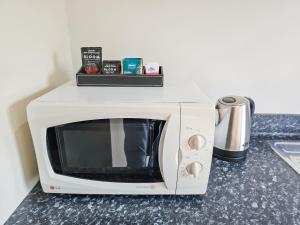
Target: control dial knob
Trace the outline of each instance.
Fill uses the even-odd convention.
[[[194,162],[190,164],[186,167],[186,169],[189,174],[194,176],[194,178],[197,178],[202,170],[203,168],[202,164],[199,162]]]
[[[191,149],[198,150],[202,149],[204,147],[205,143],[206,142],[204,137],[201,135],[196,134],[196,135],[191,136],[188,141],[188,144]]]

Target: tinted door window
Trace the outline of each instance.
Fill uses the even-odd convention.
[[[54,127],[48,128],[47,135],[48,152],[52,166],[55,172],[60,174],[77,177],[96,180],[122,182],[162,182],[162,177],[159,169],[158,156],[158,149],[162,131],[165,121],[160,120],[140,119],[106,119],[102,120],[96,120],[72,123]]]

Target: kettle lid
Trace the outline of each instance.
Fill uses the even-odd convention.
[[[241,105],[245,105],[249,103],[249,100],[247,98],[239,96],[226,96],[221,98],[217,101],[221,104],[228,106],[234,106]]]

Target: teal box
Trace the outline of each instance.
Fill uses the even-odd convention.
[[[142,74],[143,66],[143,59],[141,58],[124,58],[123,61],[123,74]]]

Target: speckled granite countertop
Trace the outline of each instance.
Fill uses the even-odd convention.
[[[41,187],[38,183],[31,192],[7,221],[5,225],[16,224],[125,224],[237,224],[277,224],[300,225],[300,176],[275,154],[268,144],[268,140],[275,139],[281,140],[286,139],[300,140],[300,116],[292,115],[255,115],[250,146],[246,161],[242,163],[233,163],[225,162],[215,159],[213,161],[208,190],[204,196],[118,196],[88,195],[46,194],[42,192]]]

